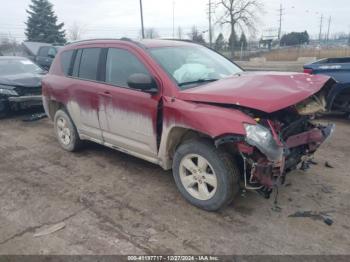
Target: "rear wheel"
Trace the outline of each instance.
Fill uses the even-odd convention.
[[[58,110],[55,115],[54,122],[55,133],[60,144],[65,150],[72,152],[76,151],[81,148],[82,142],[79,137],[79,135],[74,124],[68,114],[63,110]]]
[[[239,176],[239,171],[232,157],[224,151],[215,147],[210,141],[202,140],[194,140],[185,143],[179,147],[175,154],[173,165],[173,173],[176,184],[179,190],[185,199],[192,204],[207,211],[216,211],[229,204],[233,199],[239,190],[238,180]]]

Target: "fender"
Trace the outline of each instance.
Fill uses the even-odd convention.
[[[238,110],[230,108],[202,103],[196,103],[168,97],[163,97],[163,128],[158,156],[162,166],[165,170],[171,168],[171,162],[169,154],[169,150],[170,144],[174,143],[173,131],[181,129],[186,131],[191,130],[195,131],[214,139],[228,135],[234,135],[245,136],[246,132],[243,123],[256,124],[255,120],[249,116]],[[177,131],[177,137],[181,135]],[[175,138],[176,140],[180,138]]]

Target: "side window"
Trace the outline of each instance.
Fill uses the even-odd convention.
[[[107,55],[106,72],[106,76],[105,81],[110,84],[123,87],[128,87],[127,82],[130,75],[137,73],[149,74],[148,70],[145,67],[138,59],[135,55],[127,51],[122,49],[110,48]]]
[[[55,48],[51,47],[48,51],[48,56],[54,58],[56,56],[57,52]]]
[[[72,75],[74,77],[78,77],[79,73],[79,69],[81,58],[82,53],[82,49],[79,49],[76,53],[74,62],[73,66],[73,70]]]
[[[49,50],[50,47],[42,47],[39,49],[38,56],[44,57],[47,57]]]
[[[86,48],[88,49],[83,49],[80,62],[79,73],[78,77],[83,79],[92,80],[97,80],[98,68],[99,59],[101,50],[101,48]]]
[[[62,53],[61,57],[61,61],[62,69],[65,75],[68,76],[71,70],[71,62],[74,51],[73,50],[69,50]]]

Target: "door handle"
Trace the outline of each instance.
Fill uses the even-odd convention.
[[[103,91],[105,92],[100,92],[99,95],[104,96],[111,97],[112,96],[110,92],[108,91]]]

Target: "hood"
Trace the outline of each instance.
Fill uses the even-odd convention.
[[[18,74],[14,75],[0,76],[0,85],[7,86],[10,88],[17,87],[32,87],[30,88],[37,87],[41,87],[41,81],[43,77],[43,75],[24,73],[26,74]]]
[[[179,92],[178,98],[187,101],[215,103],[236,105],[258,110],[268,113],[275,112],[298,103],[306,99],[321,90],[330,78],[327,76],[302,74],[302,73],[259,72],[258,72],[244,72],[244,73],[190,89]]]

